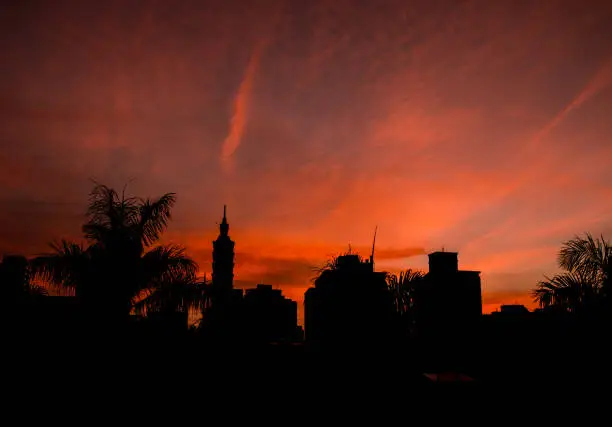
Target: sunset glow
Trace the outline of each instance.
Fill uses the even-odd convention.
[[[459,268],[482,271],[484,311],[493,311],[506,302],[533,306],[528,292],[544,275],[556,272],[556,254],[561,242],[586,231],[612,237],[612,5],[602,1],[365,1],[116,1],[100,2],[16,2],[0,16],[3,64],[0,74],[0,253],[39,254],[56,238],[79,238],[92,179],[146,197],[176,191],[178,201],[165,240],[184,244],[205,273],[211,274],[212,242],[227,203],[231,238],[236,241],[236,286],[270,283],[301,304],[315,267],[350,246],[364,254],[370,253],[374,229],[378,227],[375,262],[377,270],[427,269],[427,253],[442,248],[459,253]]]

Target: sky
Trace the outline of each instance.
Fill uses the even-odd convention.
[[[0,8],[0,253],[40,254],[48,251],[48,243],[59,238],[79,239],[92,180],[145,197],[177,192],[177,203],[164,242],[182,243],[199,264],[201,273],[211,274],[212,243],[226,203],[231,236],[236,242],[236,286],[270,283],[301,304],[315,267],[350,247],[368,255],[377,226],[375,263],[378,270],[427,269],[427,252],[443,249],[458,252],[461,269],[481,270],[484,312],[515,302],[533,307],[529,292],[544,275],[557,273],[556,254],[562,242],[586,231],[612,237],[612,27],[612,3],[600,1],[402,1],[398,0],[108,1],[22,1]]]

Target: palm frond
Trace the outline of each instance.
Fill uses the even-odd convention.
[[[90,241],[99,242],[103,242],[108,240],[111,230],[109,226],[105,224],[90,221],[86,223],[82,226],[82,231],[86,239]]]
[[[584,275],[588,275],[601,279],[612,257],[612,247],[609,242],[604,239],[603,235],[596,239],[591,234],[587,233],[584,238],[578,236],[565,242],[560,251],[558,257],[559,265],[563,268],[570,272],[580,272]]]
[[[330,270],[336,270],[338,267],[338,256],[333,256],[327,260],[321,265],[317,267],[314,267],[313,270],[319,273],[322,273],[323,271]]]
[[[134,197],[129,197],[121,196],[113,189],[105,185],[100,184],[96,184],[90,193],[87,214],[89,218],[88,222],[83,228],[86,237],[91,240],[98,240],[98,233],[103,229],[110,230],[124,228],[128,227],[137,222],[139,210],[138,207],[138,199]]]
[[[154,311],[184,311],[194,310],[201,311],[209,304],[209,284],[205,279],[201,281],[185,279],[169,282],[163,282],[156,287],[147,289],[144,296],[134,303],[134,308],[136,313],[145,315],[149,312]]]
[[[424,278],[424,274],[422,271],[418,270],[407,269],[400,272],[399,282],[406,286],[414,285],[418,281]]]
[[[311,281],[315,281],[319,277],[326,271],[333,271],[339,269],[339,258],[342,256],[352,255],[358,257],[359,262],[363,262],[364,258],[360,255],[352,250],[350,244],[347,251],[338,255],[335,255],[326,260],[322,265],[313,267],[310,269],[316,274],[311,279]]]
[[[174,282],[179,281],[194,281],[197,273],[198,267],[197,263],[185,254],[185,250],[182,246],[176,245],[167,245],[165,246],[158,246],[144,254],[141,260],[141,268],[142,276],[146,278],[146,282],[143,286],[148,286],[153,283]]]
[[[545,276],[545,280],[539,282],[536,287],[532,292],[532,296],[537,304],[541,307],[556,307],[573,312],[596,302],[600,293],[600,288],[596,282],[591,277],[580,272],[570,272],[556,275],[551,278]]]
[[[399,275],[393,274],[387,275],[387,284],[393,298],[396,312],[402,315],[408,313],[414,305],[414,293],[419,283],[421,283],[424,277],[424,272],[417,270],[408,269],[400,271]]]
[[[30,266],[33,277],[58,287],[75,288],[82,282],[83,277],[90,264],[90,259],[88,251],[84,249],[81,245],[64,240],[59,242],[55,242],[50,245],[54,252],[33,258],[30,262]]]
[[[146,199],[140,201],[139,210],[138,232],[141,237],[144,246],[148,246],[158,240],[160,235],[166,228],[171,216],[171,209],[174,205],[176,201],[175,193],[168,193],[155,200]]]
[[[38,296],[48,296],[48,291],[44,286],[33,284],[28,284],[27,288],[26,286],[26,291],[29,296],[37,297]]]

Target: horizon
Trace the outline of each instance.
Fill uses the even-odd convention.
[[[275,289],[281,289],[284,296],[298,302],[298,325],[304,326],[304,292],[309,288],[315,286],[313,281],[316,276],[316,269],[333,257],[343,255],[349,252],[364,257],[367,252],[367,246],[354,246],[349,243],[345,249],[334,252],[327,252],[325,257],[307,266],[310,274],[307,285],[302,288],[297,286],[287,288],[278,283],[273,283],[269,281],[252,279],[256,276],[252,276],[251,280],[244,280],[239,277],[234,279],[234,287],[238,289],[252,289],[261,284],[271,285]],[[490,295],[487,295],[485,283],[482,283],[482,302],[483,314],[490,314],[499,310],[502,305],[523,305],[531,311],[538,307],[533,298],[529,293],[535,286],[529,289],[523,299],[516,297],[512,300],[506,299],[491,301]],[[451,251],[444,247],[432,249],[421,253],[415,248],[415,253],[405,254],[408,259],[425,260],[425,267],[422,263],[416,262],[421,267],[408,266],[402,269],[420,270],[425,273],[429,272],[428,263],[428,256],[435,252],[442,252],[457,253],[459,261],[459,270],[478,271],[482,277],[482,271],[462,267],[459,252]],[[382,258],[373,245],[373,250],[375,271],[398,274],[402,268],[380,269],[376,269],[379,257],[385,260],[395,260],[400,258],[401,254],[394,250],[382,250]],[[212,267],[207,269],[198,263],[197,277],[206,277],[208,281],[212,276]],[[161,239],[150,247],[171,243],[182,244],[180,242],[167,239],[162,235]],[[64,291],[51,287],[47,287],[51,295],[64,296],[70,295]],[[1,255],[24,255],[29,258],[41,255],[46,252],[30,254],[5,252]],[[240,267],[243,263],[237,251],[234,271],[240,271]],[[77,243],[87,245],[87,240],[81,236],[74,239]],[[195,259],[199,256],[206,257],[203,253],[192,256],[187,245],[186,249],[187,255]],[[210,254],[208,258],[208,264],[212,264],[212,242],[215,238],[211,238]],[[191,322],[199,317],[191,313],[190,316]],[[230,238],[238,244],[230,231]],[[231,229],[231,222],[228,217],[228,223]],[[248,254],[243,253],[246,259],[248,260]],[[220,221],[214,224],[219,227]],[[213,236],[217,238],[218,233]]]
[[[427,271],[427,253],[442,248],[459,253],[459,269],[482,271],[483,313],[513,302],[535,308],[529,293],[544,276],[557,273],[556,257],[561,243],[585,232],[612,237],[612,123],[608,118],[612,106],[612,5],[601,2],[404,2],[391,0],[356,6],[351,1],[314,1],[307,4],[272,0],[250,5],[235,1],[135,2],[127,4],[114,0],[101,7],[91,3],[22,1],[10,5],[0,18],[5,64],[0,74],[0,138],[5,149],[0,152],[0,253],[38,254],[47,251],[48,242],[61,238],[79,240],[91,179],[148,198],[175,191],[178,201],[163,241],[182,243],[204,273],[210,273],[212,245],[226,203],[231,237],[236,243],[236,287],[270,284],[298,303],[301,324],[303,293],[311,284],[312,268],[350,247],[369,254],[376,226],[376,270],[394,272],[407,267]]]

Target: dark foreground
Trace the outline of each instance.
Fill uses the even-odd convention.
[[[9,317],[2,332],[2,383],[5,406],[19,408],[20,414],[47,413],[42,407],[60,408],[63,414],[84,414],[78,423],[88,425],[96,417],[113,416],[112,424],[125,424],[122,417],[130,416],[154,418],[162,411],[197,421],[214,417],[220,424],[234,424],[237,418],[262,419],[275,418],[294,425],[310,417],[322,422],[333,414],[343,421],[334,424],[379,424],[371,420],[387,416],[405,423],[417,413],[423,414],[430,423],[442,417],[466,415],[483,420],[481,411],[501,407],[493,413],[497,417],[517,412],[558,413],[582,408],[579,400],[589,398],[588,408],[600,407],[592,400],[607,393],[612,364],[607,323],[575,327],[537,329],[530,324],[520,329],[513,323],[507,327],[484,329],[470,340],[395,343],[391,345],[358,343],[330,346],[295,344],[261,345],[211,342],[187,331],[163,333],[120,327],[113,329],[105,325],[96,332],[90,324],[60,328],[38,320],[22,328]]]
[[[398,399],[404,394],[451,396],[463,399],[485,392],[516,389],[525,392],[540,390],[570,391],[608,384],[611,377],[607,342],[578,346],[562,342],[549,346],[507,348],[493,343],[467,344],[465,348],[442,346],[423,348],[415,345],[389,346],[347,345],[341,348],[319,347],[303,344],[276,344],[270,345],[206,343],[192,335],[157,337],[114,334],[100,335],[95,337],[4,334],[3,365],[5,386],[10,384],[13,390],[46,390],[45,396],[54,389],[67,387],[74,398],[104,394],[111,390],[115,396],[133,393],[141,397],[151,394],[170,399],[208,398],[211,402],[228,395],[238,399],[261,400],[274,399],[291,400],[316,398],[325,401],[351,396],[360,401],[375,398]]]

